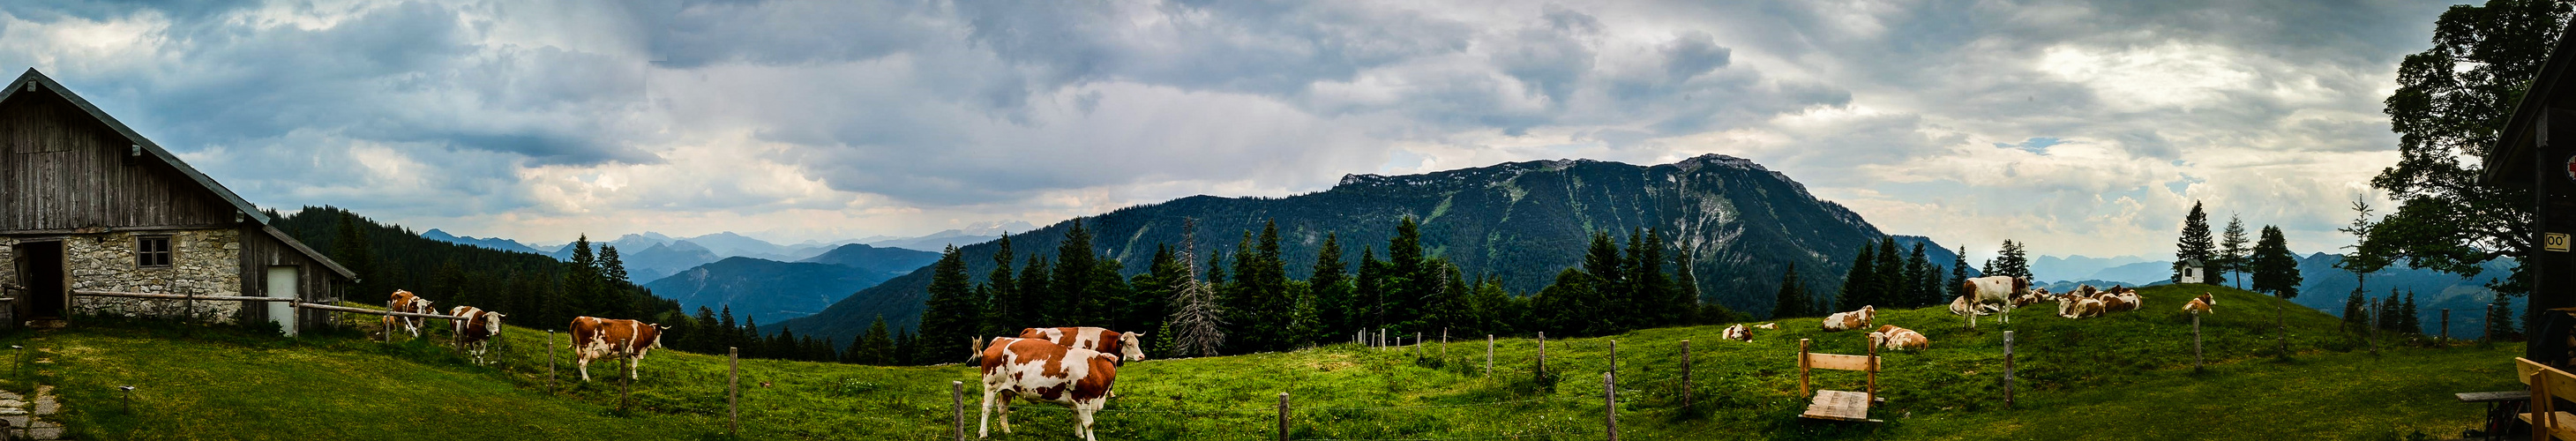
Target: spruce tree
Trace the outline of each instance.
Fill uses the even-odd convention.
[[[1903,292],[1906,299],[1905,304],[1911,307],[1929,306],[1939,301],[1940,295],[1937,287],[1940,276],[1925,254],[1923,243],[1918,242],[1913,245],[1904,265],[1904,279]]]
[[[602,286],[599,291],[604,308],[600,313],[608,317],[640,317],[641,311],[627,298],[624,287],[633,284],[628,279],[629,275],[616,248],[602,243],[598,258],[602,276]]]
[[[2196,260],[2208,267],[2214,259],[2214,246],[2206,216],[2201,203],[2196,201],[2185,219],[2177,244],[2177,256],[2174,266],[2174,279],[2179,283],[2206,283],[2206,280],[2184,280],[2182,271],[2186,263]]]
[[[1637,321],[1630,328],[1641,328],[1677,325],[1691,311],[1673,295],[1671,281],[1664,274],[1664,249],[1659,233],[1651,229],[1632,232],[1627,255],[1627,278],[1631,290],[1629,302],[1632,306],[1630,315]]]
[[[932,265],[932,279],[919,324],[919,335],[930,348],[947,348],[964,343],[976,336],[983,322],[981,311],[974,309],[978,305],[971,296],[972,292],[962,254],[953,244],[944,249],[939,260]]]
[[[2423,333],[2417,308],[2415,291],[2409,290],[2399,310],[2401,318],[2400,327],[2403,332],[2417,334]]]
[[[1018,330],[1036,326],[1035,321],[1026,316],[1029,312],[1020,298],[1019,283],[1014,276],[1013,267],[1016,259],[1009,232],[1004,232],[994,242],[996,248],[992,258],[995,267],[989,272],[984,285],[987,309],[985,323],[979,336],[1016,336]]]
[[[1388,256],[1392,271],[1389,301],[1393,304],[1388,314],[1397,329],[1418,332],[1423,331],[1423,304],[1439,287],[1441,280],[1433,270],[1437,268],[1422,249],[1419,225],[1413,217],[1407,216],[1401,219],[1395,236],[1390,239]]]
[[[569,311],[574,315],[593,316],[600,315],[605,303],[599,300],[597,294],[602,290],[598,263],[592,242],[588,241],[585,233],[570,246],[574,248],[570,260],[569,270],[564,275],[564,291],[568,291],[564,297],[571,301]]]
[[[1876,288],[1880,286],[1874,273],[1876,265],[1874,255],[1875,245],[1865,243],[1858,252],[1847,274],[1836,301],[1830,308],[1815,311],[1819,313],[1826,313],[1853,310],[1865,305],[1875,305]]]
[[[1878,288],[1871,298],[1871,304],[1896,308],[1911,308],[1913,299],[1907,298],[1916,279],[1909,278],[1904,265],[1905,259],[1892,236],[1882,236],[1878,249],[1875,255],[1876,260],[1872,275]]]
[[[2217,271],[2221,274],[2244,271],[2251,252],[2249,239],[2240,218],[2232,214],[2230,220],[2223,233],[2217,258],[2209,265],[2208,270]],[[2230,276],[2225,278],[2234,279],[2236,287],[2243,289],[2244,279]]]
[[[1328,234],[1318,252],[1308,281],[1315,295],[1317,320],[1321,332],[1326,335],[1338,335],[1348,333],[1357,328],[1352,325],[1350,304],[1354,301],[1352,288],[1348,283],[1349,277],[1342,259],[1337,234]]]
[[[1099,260],[1091,242],[1092,235],[1078,218],[1073,220],[1058,248],[1048,295],[1062,299],[1054,307],[1061,308],[1065,316],[1059,319],[1064,324],[1056,326],[1095,326],[1107,323],[1107,299],[1095,294],[1096,288],[1091,284]],[[1030,278],[1036,275],[1023,275]]]
[[[2035,278],[2030,269],[2025,244],[2007,239],[2003,245],[1993,271],[1990,275],[1996,275],[2025,278]]]
[[[2264,226],[2251,256],[2251,282],[2255,290],[2269,293],[2283,300],[2294,298],[2302,278],[2298,271],[2296,257],[2287,249],[2285,237],[2276,226]],[[2287,331],[2283,312],[2280,305],[2276,303],[2276,333],[2280,355],[2286,357],[2288,353],[2286,338]]]
[[[1627,291],[1623,282],[1627,272],[1624,268],[1625,260],[1618,245],[1607,232],[1595,232],[1582,264],[1583,271],[1590,277],[1586,286],[1592,294],[1600,296],[1602,300],[1593,306],[1619,314],[1608,318],[1614,322],[1622,321],[1630,310],[1626,304]]]
[[[858,354],[853,357],[858,364],[873,365],[895,365],[895,345],[883,316],[876,316],[867,331],[854,342],[854,351]]]
[[[1050,294],[1052,267],[1049,261],[1042,256],[1032,255],[1027,257],[1024,265],[1018,275],[1017,309],[1022,319],[1026,321],[1004,330],[1003,335],[1017,335],[1019,328],[1038,327],[1062,327],[1071,318],[1059,313],[1057,297]]]
[[[1364,247],[1362,257],[1355,280],[1354,293],[1355,300],[1350,306],[1351,325],[1357,329],[1369,330],[1373,333],[1387,324],[1384,313],[1386,300],[1386,264],[1375,257],[1372,247]]]
[[[1964,283],[1970,276],[1966,259],[1967,251],[1964,245],[1957,250],[1951,270],[1952,274],[1948,283],[1944,286],[1949,292],[1948,298],[1963,297],[1968,295]],[[1947,303],[1946,300],[1935,304]]]
[[[1799,278],[1795,262],[1790,262],[1783,274],[1779,290],[1776,295],[1774,307],[1770,317],[1774,320],[1812,315],[1808,308],[1809,297]]]

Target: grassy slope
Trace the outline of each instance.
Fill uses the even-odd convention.
[[[2478,408],[2451,402],[2449,392],[2512,389],[2509,348],[2409,348],[2368,355],[2334,330],[2335,319],[2303,308],[2286,308],[2292,347],[2305,351],[2283,363],[2270,356],[2274,299],[2208,286],[2147,288],[2148,309],[2076,322],[2026,308],[2012,325],[1970,330],[1943,310],[1882,311],[1881,322],[1922,330],[1935,342],[1929,351],[1889,354],[1880,387],[1891,403],[1873,416],[1889,420],[1877,434],[1917,438],[2367,438],[2414,430],[2443,436],[2474,424]],[[1601,425],[1601,381],[1611,340],[1619,341],[1622,437],[1638,439],[1799,439],[1864,437],[1871,427],[1802,421],[1793,358],[1798,338],[1811,338],[1820,352],[1860,353],[1862,334],[1817,332],[1815,319],[1797,319],[1746,344],[1716,339],[1717,327],[1655,329],[1615,337],[1548,341],[1549,368],[1563,375],[1552,391],[1533,380],[1534,340],[1501,339],[1492,378],[1482,375],[1481,344],[1461,336],[1448,357],[1429,356],[1337,346],[1287,353],[1133,363],[1120,371],[1120,396],[1100,419],[1101,437],[1115,439],[1264,439],[1275,426],[1277,393],[1291,392],[1297,438],[1413,438],[1566,433],[1558,439],[1596,439]],[[628,439],[711,439],[723,433],[723,358],[659,351],[646,361],[635,395],[641,411],[615,412],[615,383],[592,383],[548,396],[539,334],[511,328],[497,367],[471,367],[432,345],[318,337],[286,342],[173,324],[117,324],[0,339],[44,350],[41,381],[62,386],[72,424],[100,438],[363,438],[395,433],[485,439],[577,434]],[[971,370],[958,366],[893,368],[746,360],[744,433],[754,438],[931,439],[947,427],[949,381],[966,381],[970,420],[978,393]],[[2191,369],[2189,317],[2174,312],[2180,300],[2203,289],[2219,293],[2221,309],[2203,322],[2211,368]],[[1040,405],[1016,413],[1018,434],[995,439],[1063,439],[1071,422],[1062,408]],[[2020,406],[2006,411],[2000,403],[2000,333],[2015,329]],[[1701,413],[1679,409],[1679,340],[1693,339]],[[111,386],[141,385],[134,413],[117,410]],[[1818,387],[1858,387],[1858,374],[1819,373]],[[602,380],[613,368],[593,366]]]

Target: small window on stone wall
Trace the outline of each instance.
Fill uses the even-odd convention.
[[[173,254],[169,236],[145,236],[138,237],[137,250],[136,254],[139,267],[167,267],[172,265]]]

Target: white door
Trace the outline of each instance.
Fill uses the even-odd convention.
[[[298,267],[290,266],[275,266],[268,269],[266,293],[272,298],[295,298],[299,296],[299,276]],[[294,306],[287,302],[264,302],[267,306],[268,316],[278,324],[287,336],[297,336]]]

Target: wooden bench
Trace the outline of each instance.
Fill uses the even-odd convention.
[[[1868,418],[1868,410],[1875,405],[1884,403],[1886,399],[1875,396],[1876,376],[1880,369],[1880,358],[1875,354],[1879,343],[1872,337],[1868,356],[1810,353],[1810,339],[1800,339],[1798,363],[1800,375],[1801,396],[1810,396],[1810,369],[1825,369],[1862,371],[1867,373],[1867,385],[1863,392],[1831,390],[1816,390],[1812,392],[1813,400],[1801,417],[1805,418],[1846,421],[1884,422]]]
[[[2576,399],[2576,375],[2523,358],[2516,357],[2518,378],[2530,387],[2529,399],[2531,412],[2516,415],[2521,420],[2532,425],[2534,441],[2546,441],[2552,439],[2576,440],[2576,414],[2556,409],[2554,403],[2558,399]]]

